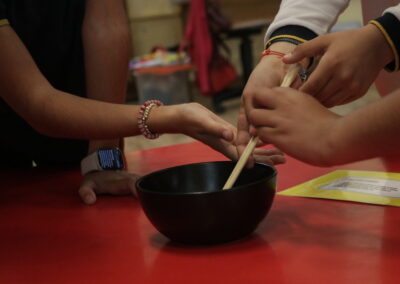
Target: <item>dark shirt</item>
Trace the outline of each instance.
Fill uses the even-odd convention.
[[[79,96],[85,96],[85,80],[82,37],[82,25],[85,9],[85,0],[0,0],[0,23],[7,20],[24,44],[40,70],[54,88]],[[61,162],[78,161],[85,152],[82,141],[50,138],[37,133],[1,100],[0,105],[0,126],[9,138],[2,138],[0,142],[0,154],[13,153],[14,158],[19,156],[34,160],[52,160]],[[69,154],[64,157],[59,153],[65,150]]]
[[[5,17],[27,48],[36,63],[43,74],[54,87],[61,90],[78,95],[83,96],[85,88],[83,54],[81,30],[84,13],[85,0],[0,0],[0,19]]]

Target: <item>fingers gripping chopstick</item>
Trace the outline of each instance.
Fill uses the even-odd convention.
[[[241,172],[249,157],[254,150],[254,149],[257,144],[258,140],[258,136],[252,136],[241,156],[236,164],[236,165],[228,179],[225,184],[223,188],[224,190],[229,189],[233,186]],[[293,83],[297,76],[301,67],[299,64],[294,64],[289,67],[289,69],[284,78],[281,84],[281,87],[289,87]]]

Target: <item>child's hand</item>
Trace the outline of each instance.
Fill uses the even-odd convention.
[[[306,57],[322,56],[319,64],[306,82],[302,86],[299,90],[312,95],[325,106],[330,107],[350,102],[364,95],[377,76],[381,69],[393,59],[393,54],[382,33],[373,24],[368,24],[362,28],[355,30],[338,32],[322,36],[298,46],[291,55],[284,56],[283,62],[291,64],[299,61]]]
[[[339,155],[344,153],[338,153],[333,150],[336,144],[335,139],[337,139],[335,131],[339,124],[340,117],[328,110],[312,97],[306,94],[290,88],[276,88],[261,90],[254,96],[253,109],[249,103],[246,110],[250,122],[255,128],[251,134],[258,135],[261,140],[266,143],[270,143],[289,155],[308,163],[321,166],[325,166],[335,162],[335,155]]]
[[[122,171],[99,171],[86,174],[82,183],[79,189],[79,194],[82,199],[84,203],[90,205],[96,203],[96,195],[102,194],[121,195],[127,195],[132,194],[136,197],[136,181],[139,177],[137,175]]]
[[[259,63],[255,68],[250,76],[243,92],[237,125],[238,132],[236,142],[238,155],[241,155],[250,139],[249,130],[249,125],[245,110],[245,105],[253,101],[253,96],[260,90],[269,89],[280,85],[286,73],[289,66],[283,63],[282,59],[275,55],[269,55],[262,57]],[[271,50],[286,53],[292,52],[296,45],[284,42],[277,42],[270,47]],[[251,166],[254,161],[251,155],[248,161],[248,166]],[[299,79],[292,85],[296,87],[300,86],[301,83]]]

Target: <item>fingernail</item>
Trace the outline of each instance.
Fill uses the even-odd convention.
[[[257,135],[257,130],[254,126],[250,126],[249,130],[249,134],[251,134],[253,136]]]
[[[136,182],[135,180],[130,180],[129,185],[131,192],[134,196],[135,197],[139,196],[138,195],[137,193]]]
[[[232,135],[231,131],[229,130],[224,130],[222,134],[224,139],[229,141],[233,138]]]
[[[91,204],[95,203],[96,199],[94,195],[90,194],[87,194],[84,199],[86,204],[90,205]]]

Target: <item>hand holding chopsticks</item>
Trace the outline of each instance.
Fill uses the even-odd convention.
[[[224,190],[229,189],[233,186],[241,172],[249,157],[252,153],[258,141],[258,136],[252,136],[245,149],[232,172],[225,184],[223,188]],[[301,67],[298,63],[291,65],[282,82],[280,87],[289,87],[293,83],[296,78]]]

